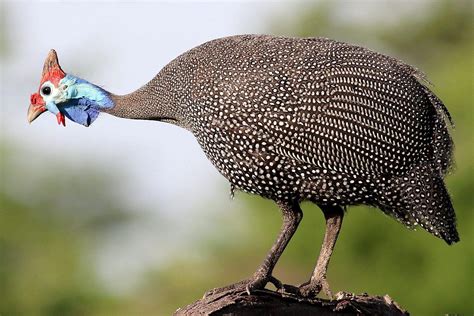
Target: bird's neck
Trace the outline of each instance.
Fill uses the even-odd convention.
[[[183,117],[183,107],[180,103],[179,91],[170,76],[166,72],[162,70],[159,74],[144,86],[135,91],[125,95],[117,95],[111,94],[111,98],[114,104],[113,108],[102,111],[118,117],[131,119],[154,120],[168,122],[182,127],[187,128],[186,123]]]

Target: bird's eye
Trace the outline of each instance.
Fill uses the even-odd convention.
[[[51,88],[48,86],[46,86],[41,89],[43,90],[41,90],[43,95],[49,95],[51,92]]]

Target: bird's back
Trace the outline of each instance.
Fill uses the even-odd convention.
[[[409,226],[419,225],[450,242],[458,240],[454,225],[454,212],[442,179],[451,164],[452,144],[448,128],[449,114],[441,101],[420,81],[422,75],[413,68],[393,58],[356,46],[321,38],[302,39],[264,36],[245,35],[215,40],[201,45],[177,58],[164,71],[179,77],[183,95],[181,100],[189,126],[209,158],[234,187],[275,199],[308,199],[320,204],[348,205],[362,203],[375,205]]]

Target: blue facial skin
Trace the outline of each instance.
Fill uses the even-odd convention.
[[[51,112],[55,114],[60,111],[62,113],[69,119],[77,123],[87,127],[97,118],[101,110],[112,108],[114,105],[108,92],[97,86],[77,77],[68,74],[59,82],[60,86],[67,86],[58,103],[52,102],[48,102],[45,107]]]
[[[50,101],[48,102],[47,102],[45,106],[47,110],[48,110],[52,113],[56,115],[57,114],[60,112],[55,102],[51,101]]]

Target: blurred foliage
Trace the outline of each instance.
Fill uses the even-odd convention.
[[[67,174],[63,172],[51,173],[33,163],[25,164],[17,157],[29,157],[27,152],[12,148],[3,143],[0,147],[1,168],[0,197],[0,297],[0,315],[108,315],[119,306],[119,301],[103,287],[95,271],[95,266],[92,261],[96,242],[109,232],[134,219],[118,204],[120,200],[107,190],[101,190],[100,194],[96,194],[98,188],[106,188],[112,177],[100,170],[95,170],[89,166],[68,165],[49,159],[58,170],[69,170]]]
[[[0,227],[0,251],[1,255],[0,274],[0,291],[2,295],[0,302],[0,310],[2,315],[74,315],[97,314],[98,310],[108,305],[109,297],[103,292],[98,289],[97,280],[90,277],[91,271],[81,261],[81,238],[75,233],[68,230],[53,216],[46,216],[37,210],[28,207],[1,194],[0,201],[2,208]]]
[[[0,146],[1,170],[0,209],[0,315],[165,315],[199,298],[206,290],[250,277],[272,244],[281,224],[279,210],[273,202],[244,194],[238,194],[231,210],[217,214],[201,213],[209,217],[210,229],[200,235],[167,264],[146,273],[140,285],[120,297],[102,284],[91,258],[95,244],[103,235],[132,220],[118,195],[108,189],[117,177],[92,166],[67,165],[56,161],[57,170],[66,169],[74,175],[50,174],[42,167],[34,168],[35,180],[26,180],[33,170],[26,170],[11,157],[22,156],[22,150],[4,145]],[[451,313],[473,314],[474,229],[473,204],[474,150],[472,146],[473,96],[473,13],[471,1],[429,1],[418,15],[401,16],[398,23],[386,24],[374,20],[358,24],[337,17],[344,2],[326,1],[305,9],[292,19],[284,21],[277,18],[271,23],[274,33],[305,36],[324,36],[361,44],[400,58],[420,68],[435,85],[433,89],[449,108],[456,124],[455,135],[457,168],[447,181],[456,210],[461,242],[451,247],[423,231],[410,231],[372,207],[353,207],[349,209],[329,269],[329,281],[334,291],[366,292],[379,295],[387,293],[416,316]],[[304,203],[304,220],[273,274],[285,283],[300,284],[309,278],[317,257],[324,230],[324,218],[316,206]]]

